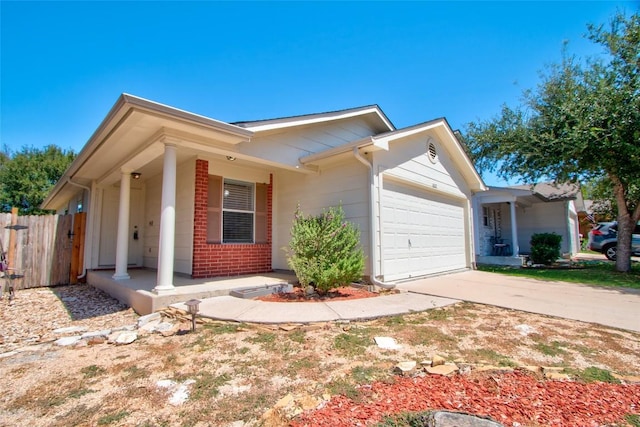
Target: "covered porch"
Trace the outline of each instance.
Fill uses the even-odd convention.
[[[476,263],[481,264],[506,265],[520,266],[526,261],[531,250],[530,241],[533,234],[540,233],[554,233],[561,236],[561,254],[570,255],[577,253],[579,249],[578,221],[574,201],[579,195],[579,187],[570,185],[538,184],[534,186],[525,185],[514,187],[491,187],[488,191],[474,195],[474,235],[476,251]]]
[[[172,280],[175,291],[170,293],[160,293],[154,292],[157,282],[157,276],[158,272],[152,269],[140,268],[128,270],[129,279],[125,280],[114,279],[114,270],[96,270],[87,272],[87,279],[88,283],[133,308],[138,314],[143,315],[152,313],[175,303],[184,302],[190,299],[201,299],[227,295],[233,290],[238,289],[270,285],[293,284],[298,280],[294,274],[287,272],[280,272],[230,277],[221,277],[202,279],[193,279],[185,275],[174,274]]]

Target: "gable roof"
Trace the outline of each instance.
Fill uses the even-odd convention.
[[[568,183],[559,184],[552,182],[547,182],[543,183],[539,183],[534,185],[527,184],[523,185],[509,186],[507,188],[522,190],[529,190],[534,195],[545,201],[549,201],[572,200],[578,198],[580,194],[580,188],[578,184]]]
[[[363,117],[369,121],[377,132],[383,132],[395,130],[394,126],[377,104],[327,112],[261,120],[235,122],[231,124],[256,132],[278,130],[298,126],[302,126],[344,119],[358,116]]]
[[[440,135],[448,139],[449,143],[445,145],[451,156],[458,165],[460,172],[470,186],[473,191],[482,191],[486,190],[486,186],[474,166],[471,160],[445,118],[439,118],[400,129],[397,129],[368,137],[346,144],[300,158],[300,163],[305,164],[311,164],[351,151],[355,148],[373,147],[378,150],[388,150],[390,143],[407,137],[434,129],[439,131]]]

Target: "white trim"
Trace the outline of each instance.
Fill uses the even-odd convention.
[[[307,115],[276,119],[264,120],[252,122],[239,122],[242,127],[253,132],[262,132],[266,131],[284,129],[292,127],[309,125],[371,114],[375,114],[388,130],[394,130],[395,128],[382,112],[379,107],[375,106],[352,109],[339,111]]]

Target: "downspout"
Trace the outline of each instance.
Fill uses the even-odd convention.
[[[83,189],[87,191],[87,212],[88,212],[91,199],[91,188],[88,187],[72,181],[69,177],[66,182],[72,185]],[[77,275],[77,279],[84,279],[86,275],[87,271],[86,270],[86,256],[83,256],[83,258],[82,273],[78,276]]]
[[[376,238],[377,236],[375,224],[376,217],[375,204],[374,170],[372,164],[360,154],[358,147],[353,147],[353,153],[355,158],[369,169],[370,193],[370,248],[371,270],[370,281],[376,286],[386,289],[393,289],[396,285],[380,281],[376,279],[376,268],[378,264]]]

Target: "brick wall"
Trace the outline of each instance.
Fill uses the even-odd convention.
[[[273,179],[271,175],[267,191],[267,243],[261,244],[212,244],[206,242],[207,232],[208,162],[197,158],[196,163],[196,169],[194,223],[194,240],[192,277],[197,278],[262,273],[272,271],[271,247],[272,243],[272,197]]]

